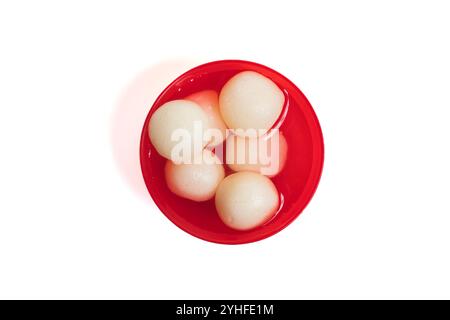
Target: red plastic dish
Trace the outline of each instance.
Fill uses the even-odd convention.
[[[159,208],[175,225],[192,235],[204,240],[225,244],[240,244],[254,242],[270,236],[280,231],[292,222],[304,209],[312,197],[318,185],[322,170],[324,158],[324,149],[322,133],[318,120],[311,105],[301,91],[287,78],[275,71],[265,66],[252,62],[237,60],[225,60],[207,63],[194,68],[180,76],[167,87],[155,101],[145,121],[141,137],[140,154],[141,168],[146,185],[151,196]],[[284,111],[280,117],[278,124],[281,131],[285,136],[288,146],[288,155],[284,169],[272,180],[280,193],[281,201],[280,207],[275,217],[263,225],[254,229],[246,231],[238,231],[231,229],[223,224],[216,211],[213,199],[206,202],[195,202],[178,197],[169,190],[165,181],[163,168],[166,160],[157,153],[150,141],[148,134],[149,119],[155,111],[165,102],[176,99],[181,99],[195,92],[208,89],[213,89],[219,92],[228,79],[239,72],[251,70],[259,73],[271,79],[283,90],[286,96]]]

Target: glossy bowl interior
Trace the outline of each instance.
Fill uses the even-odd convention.
[[[277,72],[265,66],[251,62],[238,60],[225,60],[212,62],[193,68],[176,79],[163,91],[154,103],[145,121],[141,137],[140,156],[142,173],[147,187],[151,196],[161,211],[176,225],[193,236],[212,242],[227,244],[239,244],[257,241],[275,234],[291,223],[304,209],[314,194],[320,179],[324,158],[324,149],[321,129],[317,118],[309,102],[299,89],[285,77]],[[157,153],[150,141],[148,134],[149,120],[154,111],[167,101],[181,99],[191,94],[203,90],[212,89],[219,92],[228,79],[239,72],[249,70],[260,73],[274,81],[283,91],[286,98],[284,109],[276,125],[284,135],[288,146],[287,160],[284,168],[277,176],[272,179],[280,194],[281,203],[277,213],[272,219],[263,225],[254,229],[246,231],[237,231],[225,226],[219,218],[214,205],[214,199],[206,202],[195,202],[178,197],[169,190],[165,182],[163,167],[166,160]]]

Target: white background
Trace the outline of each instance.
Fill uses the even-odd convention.
[[[450,298],[450,149],[450,41],[450,9],[447,1],[311,1],[307,4],[296,1],[0,1],[0,298],[377,298]],[[139,172],[138,148],[141,125],[156,95],[174,78],[196,64],[227,58],[246,59],[266,64],[291,78],[309,98],[322,124],[327,156],[322,180],[315,197],[299,219],[278,235],[254,244],[238,246],[217,245],[193,238],[171,224],[150,200]]]

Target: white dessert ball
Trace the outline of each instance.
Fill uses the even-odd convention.
[[[165,177],[168,188],[177,195],[184,198],[199,202],[211,199],[214,195],[219,184],[223,179],[225,175],[223,166],[218,158],[210,150],[204,149],[202,155],[204,160],[198,164],[176,164],[168,159],[165,168]]]
[[[216,208],[221,219],[226,225],[234,229],[241,230],[247,230],[261,225],[272,217],[277,211],[279,204],[279,197],[277,189],[271,180],[265,176],[252,172],[239,172],[226,177],[219,185],[216,192],[215,202]]]
[[[227,126],[232,129],[241,129],[245,130],[249,129],[260,130],[259,134],[248,133],[246,134],[237,132],[238,135],[251,136],[261,135],[271,128],[281,114],[285,98],[283,93],[277,85],[268,78],[256,72],[250,71],[245,71],[239,73],[230,79],[223,87],[220,93],[219,100],[220,111],[223,119]]]
[[[207,146],[213,147],[218,145],[223,142],[226,137],[226,130],[227,128],[221,116],[219,108],[219,101],[217,92],[213,90],[204,90],[206,91],[201,91],[188,96],[184,99],[192,101],[198,104],[205,111],[208,116],[209,123],[209,127],[212,129],[219,130],[216,134],[212,136]]]
[[[257,138],[239,137],[241,136],[233,135],[229,136],[226,142],[226,164],[234,171],[250,171],[259,173],[271,177],[277,175],[283,168],[285,164],[287,155],[287,144],[283,134],[279,133],[274,133],[274,134]]]
[[[190,149],[190,153],[200,152],[207,143],[203,138],[203,134],[204,130],[208,129],[208,116],[200,106],[193,102],[188,100],[173,100],[164,104],[155,111],[150,119],[149,128],[149,136],[152,143],[160,155],[168,159],[174,160],[171,153],[176,146],[180,147],[180,143],[184,143],[184,147]],[[171,135],[177,132],[184,132],[189,135],[189,139],[183,139]],[[184,129],[184,131],[176,131],[179,129]],[[201,130],[196,130],[197,127]]]

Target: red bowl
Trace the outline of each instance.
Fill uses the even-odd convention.
[[[141,137],[140,154],[141,168],[146,185],[151,196],[159,208],[175,225],[192,235],[204,240],[225,244],[240,244],[254,242],[270,236],[280,231],[292,222],[304,209],[312,197],[318,185],[322,170],[324,158],[324,149],[322,133],[318,120],[311,105],[301,91],[287,78],[275,71],[265,66],[252,62],[237,60],[224,60],[207,63],[194,68],[180,76],[167,87],[159,96],[154,103],[145,121]],[[254,229],[246,231],[237,231],[226,226],[220,219],[215,208],[214,199],[204,202],[195,202],[178,197],[169,190],[166,184],[164,176],[164,165],[166,160],[157,153],[150,141],[148,134],[149,119],[156,110],[165,102],[176,99],[181,99],[197,91],[212,89],[219,92],[222,87],[233,75],[246,70],[255,71],[271,79],[281,88],[286,96],[284,110],[277,124],[286,139],[288,147],[287,160],[284,169],[272,180],[280,193],[281,205],[275,217],[263,225]]]

